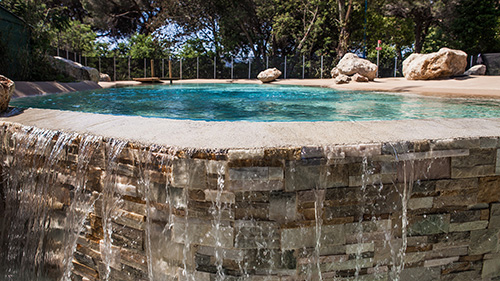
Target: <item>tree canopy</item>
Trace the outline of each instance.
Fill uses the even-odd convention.
[[[500,7],[499,0],[282,0],[90,0],[0,0],[0,4],[24,19],[32,29],[32,37],[36,47],[42,50],[50,46],[67,48],[71,51],[84,52],[88,54],[101,52],[103,41],[98,39],[106,36],[108,42],[128,42],[123,44],[114,43],[107,47],[120,49],[115,53],[132,56],[140,54],[151,56],[163,56],[175,53],[179,55],[190,55],[194,52],[209,52],[219,55],[229,54],[243,56],[264,57],[272,55],[328,55],[339,59],[347,52],[363,53],[365,46],[371,51],[380,39],[402,59],[404,53],[433,51],[444,46],[461,49],[472,54],[500,51]]]

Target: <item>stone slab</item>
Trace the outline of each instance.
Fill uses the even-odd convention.
[[[211,148],[215,149],[230,148],[240,149],[247,148],[320,146],[342,144],[379,143],[404,141],[419,141],[432,139],[465,138],[500,135],[500,119],[444,119],[420,120],[345,122],[214,122],[165,119],[106,115],[53,110],[35,109],[28,109],[19,115],[0,118],[0,124],[15,123],[47,129],[83,133],[132,141],[145,144],[153,144],[186,148]]]

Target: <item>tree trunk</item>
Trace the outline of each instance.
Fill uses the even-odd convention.
[[[421,53],[423,45],[422,36],[423,23],[421,22],[416,22],[415,27],[415,48],[414,53]]]
[[[336,52],[337,52],[337,60],[339,60],[347,53],[348,47],[348,42],[350,34],[347,29],[348,22],[352,8],[352,4],[353,0],[349,0],[347,10],[345,4],[346,0],[338,0],[339,16],[339,20],[338,20],[340,27],[340,31],[338,44]]]

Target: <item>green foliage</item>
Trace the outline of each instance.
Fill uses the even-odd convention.
[[[498,1],[492,0],[460,0],[453,13],[451,19],[451,24],[445,30],[449,31],[449,41],[452,47],[463,50],[471,54],[476,54],[484,52],[495,52],[500,50],[500,43],[497,37],[500,29],[498,22],[500,13]]]
[[[94,47],[95,41],[97,36],[95,32],[92,31],[90,25],[84,24],[78,21],[70,21],[68,28],[61,30],[56,30],[54,37],[56,37],[58,47],[68,50],[86,55],[90,54]]]
[[[194,58],[198,57],[203,56],[213,57],[215,55],[212,51],[208,50],[205,48],[202,40],[198,38],[193,38],[195,39],[188,39],[184,45],[183,46],[179,54],[181,58]]]
[[[393,61],[395,55],[401,61],[406,51],[426,52],[435,51],[444,46],[461,49],[471,54],[500,51],[500,3],[496,0],[370,0],[365,15],[365,0],[195,0],[115,0],[111,1],[95,0],[0,0],[0,4],[25,19],[31,29],[31,46],[33,50],[26,58],[25,64],[33,77],[41,78],[48,70],[44,68],[44,58],[51,46],[57,46],[81,53],[85,56],[146,58],[168,58],[175,47],[175,53],[184,58],[224,56],[228,54],[241,57],[252,56],[259,58],[280,55],[304,57],[309,60],[315,56],[338,57],[347,51],[362,53],[366,42],[369,58],[373,60],[377,40],[382,40],[386,45],[381,53],[382,61]]]
[[[135,34],[130,38],[129,43],[130,49],[129,54],[133,59],[144,58],[162,58],[167,57],[169,53],[168,51],[166,42],[162,41],[157,38],[155,38],[151,35]]]

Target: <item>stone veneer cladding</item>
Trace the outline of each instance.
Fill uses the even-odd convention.
[[[148,242],[150,240],[153,275],[160,280],[186,280],[182,276],[183,269],[196,280],[215,280],[218,268],[223,270],[227,280],[317,280],[320,272],[323,280],[391,280],[395,273],[403,280],[491,280],[500,278],[500,141],[498,137],[453,139],[390,143],[377,143],[323,147],[301,147],[213,150],[182,150],[128,143],[119,156],[115,188],[116,196],[121,197],[120,215],[113,219],[113,244],[111,270],[111,280],[148,280]],[[98,199],[80,236],[74,258],[73,280],[99,280],[103,274],[102,239],[102,199]],[[68,168],[66,173],[58,174],[58,184],[52,186],[53,212],[64,213],[72,200],[70,178],[74,173]],[[96,193],[102,193],[105,175],[104,152],[92,159],[86,187]],[[78,138],[66,150],[68,167],[75,163],[78,142]],[[2,127],[4,135],[22,129],[13,125]],[[4,154],[13,149],[13,143],[3,142],[0,148]],[[402,227],[403,206],[407,206],[408,227]],[[397,266],[402,260],[405,267],[399,273]],[[217,264],[217,255],[223,255],[222,264]],[[404,255],[397,254],[404,243]],[[406,191],[409,199],[403,203]]]

